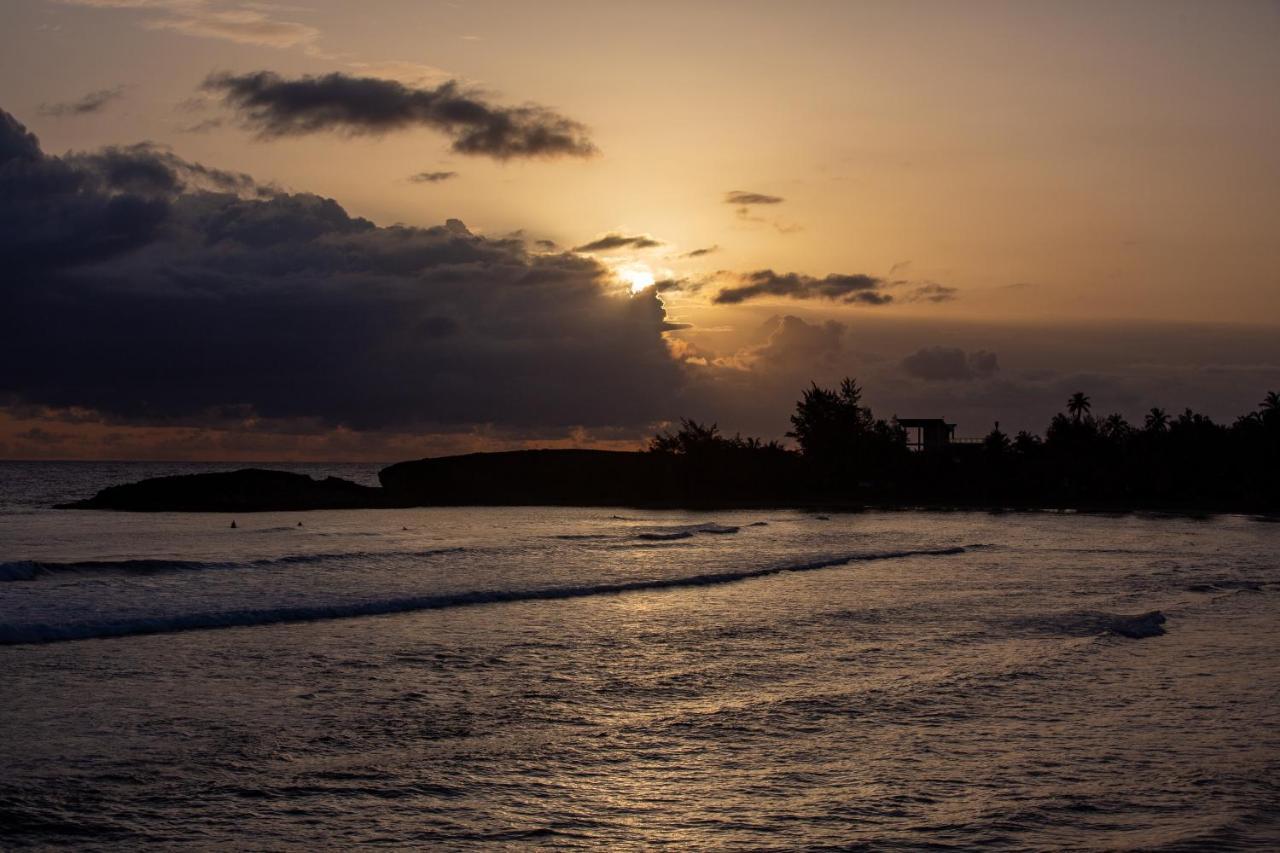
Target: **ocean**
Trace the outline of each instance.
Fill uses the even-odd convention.
[[[1280,847],[1280,525],[1255,517],[953,512],[645,511],[626,508],[439,508],[248,514],[123,514],[48,508],[111,484],[162,474],[243,467],[200,464],[0,463],[0,848],[314,850],[376,845],[395,849],[966,850],[1260,850]],[[376,482],[376,465],[285,465],[290,470]],[[1165,634],[1136,639],[1117,633],[1127,617],[1159,609]]]

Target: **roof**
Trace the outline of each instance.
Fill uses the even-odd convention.
[[[903,427],[914,428],[924,428],[928,427],[945,428],[954,428],[955,424],[948,424],[945,419],[937,418],[898,418],[897,423]]]

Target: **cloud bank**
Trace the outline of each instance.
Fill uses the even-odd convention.
[[[574,254],[530,255],[520,240],[495,240],[473,235],[457,220],[434,228],[379,227],[323,197],[265,191],[245,176],[208,168],[148,144],[56,158],[43,153],[34,135],[7,113],[0,116],[0,403],[86,411],[125,424],[305,423],[319,429],[378,430],[481,423],[507,428],[620,426],[639,431],[658,412],[668,411],[684,377],[663,339],[670,327],[655,291],[619,297],[605,266]]]
[[[457,153],[506,160],[517,158],[590,157],[598,152],[584,125],[539,105],[496,106],[451,80],[433,88],[414,87],[394,80],[334,73],[288,79],[267,70],[243,74],[217,73],[207,78],[202,88],[221,97],[223,104],[236,112],[242,124],[264,139],[328,132],[376,135],[417,127],[429,128],[452,138],[451,149]]]

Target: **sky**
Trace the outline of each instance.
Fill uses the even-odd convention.
[[[0,458],[379,460],[526,446],[632,447],[684,415],[768,439],[782,437],[802,387],[857,376],[877,416],[947,417],[963,436],[1041,428],[1075,390],[1087,392],[1099,414],[1193,407],[1227,423],[1280,385],[1280,3],[1258,2],[543,3],[184,0],[5,0],[0,18]]]

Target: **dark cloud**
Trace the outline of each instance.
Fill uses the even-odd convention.
[[[684,258],[691,258],[702,257],[716,252],[720,250],[719,245],[712,245],[712,246],[695,249],[680,256]]]
[[[272,194],[270,190],[258,184],[247,174],[218,169],[185,160],[165,147],[150,143],[139,143],[126,146],[110,146],[91,153],[70,154],[60,160],[84,174],[96,176],[109,191],[149,195],[170,195],[196,189],[206,189],[219,192],[265,195]]]
[[[703,286],[701,280],[689,278],[660,278],[652,284],[654,289],[660,293],[670,293],[674,292],[689,293],[697,293]]]
[[[677,292],[688,295],[700,292],[712,281],[716,280],[718,273],[709,276],[689,277],[669,277],[656,280],[652,286],[660,293]]]
[[[118,86],[111,88],[98,90],[88,93],[76,100],[68,102],[42,103],[38,109],[39,114],[52,117],[82,116],[99,112],[109,103],[122,97],[124,93],[124,86]]]
[[[421,172],[411,176],[409,180],[415,183],[439,183],[457,177],[458,173],[454,171],[435,171],[433,172]]]
[[[664,244],[648,235],[625,235],[620,233],[612,232],[595,240],[574,248],[573,251],[586,253],[613,250],[624,248],[639,249],[651,248],[663,245]]]
[[[760,193],[734,190],[727,193],[724,199],[725,203],[737,206],[762,205],[774,205],[782,203],[785,199],[781,197]]]
[[[174,198],[186,190],[207,189],[223,193],[266,193],[247,176],[187,162],[166,150],[149,144],[106,148],[90,154],[73,154],[60,158],[44,156],[35,137],[10,115],[0,111],[0,269],[6,275],[21,275],[22,271],[71,267],[100,260],[156,240]]]
[[[720,290],[712,300],[718,304],[735,304],[766,296],[780,296],[798,299],[823,299],[851,304],[881,305],[893,301],[893,296],[882,292],[885,283],[882,279],[862,274],[833,274],[821,278],[795,273],[779,273],[766,269],[740,275],[741,284]]]
[[[0,399],[28,405],[99,411],[110,423],[211,425],[222,420],[312,424],[318,429],[340,425],[360,430],[489,424],[518,429],[562,425],[623,426],[638,430],[669,408],[684,379],[662,335],[670,327],[655,290],[619,297],[605,266],[574,254],[530,255],[519,240],[494,240],[473,235],[456,219],[436,228],[382,227],[350,215],[334,201],[307,194],[259,194],[245,179],[185,161],[150,145],[62,157],[48,156],[17,121],[0,111]]]
[[[931,282],[927,282],[912,287],[899,298],[904,302],[928,302],[939,303],[955,300],[958,288]]]
[[[960,348],[937,346],[933,346],[920,349],[902,360],[902,368],[912,376],[929,381],[955,381],[989,377],[1000,371],[997,356],[994,352],[982,350],[967,353]]]
[[[452,138],[452,151],[497,159],[568,156],[589,157],[598,152],[582,124],[538,105],[506,107],[489,104],[478,94],[464,89],[454,80],[432,88],[411,87],[397,81],[337,73],[288,79],[272,72],[260,71],[238,75],[226,73],[212,75],[203,83],[203,89],[220,94],[224,104],[236,110],[242,122],[264,139],[329,132],[376,135],[417,126],[431,128]]]
[[[537,248],[544,251],[553,251],[557,249],[557,244],[554,240],[546,239],[539,239],[534,242],[534,244]]]

